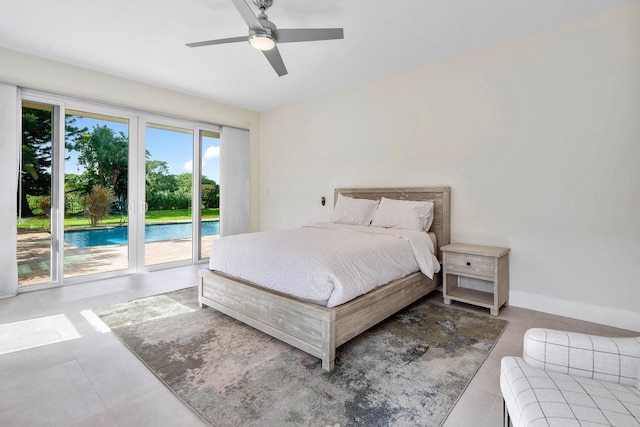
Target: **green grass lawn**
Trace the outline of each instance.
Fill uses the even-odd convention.
[[[145,222],[187,221],[191,221],[191,210],[187,209],[178,209],[176,210],[168,210],[148,211],[145,215]],[[17,225],[18,229],[36,229],[49,228],[49,223],[48,219],[41,217],[25,218]],[[74,215],[74,216],[65,217],[64,226],[66,227],[87,226],[91,225],[88,217]],[[99,225],[118,225],[127,223],[127,218],[119,216],[110,216],[99,222]],[[203,209],[202,214],[202,219],[205,220],[219,219],[219,208],[212,208],[210,209]]]

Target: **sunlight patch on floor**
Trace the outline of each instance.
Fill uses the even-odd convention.
[[[91,310],[84,310],[80,312],[80,313],[94,329],[98,332],[103,333],[109,332],[112,330]]]
[[[82,337],[71,321],[63,314],[59,314],[0,325],[0,355],[75,339]]]

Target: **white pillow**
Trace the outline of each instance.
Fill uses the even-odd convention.
[[[389,199],[383,197],[373,218],[371,225],[378,227],[408,229],[422,231],[428,231],[433,221],[434,202],[430,201],[412,201]]]
[[[379,200],[358,199],[347,197],[339,193],[332,217],[331,222],[338,223],[356,225],[370,225],[371,221],[379,203]]]

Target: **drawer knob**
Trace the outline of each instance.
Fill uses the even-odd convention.
[[[466,263],[467,266],[470,266],[471,264],[468,260]]]

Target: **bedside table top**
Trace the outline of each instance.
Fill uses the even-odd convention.
[[[461,243],[454,243],[440,247],[440,250],[444,252],[450,252],[485,256],[498,257],[502,256],[510,251],[510,248],[480,245],[469,244]]]

